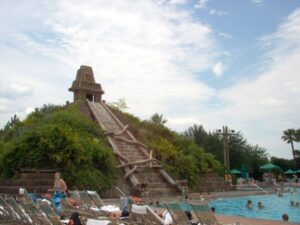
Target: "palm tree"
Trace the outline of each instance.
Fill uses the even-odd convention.
[[[294,144],[293,142],[298,140],[299,136],[298,135],[299,133],[294,129],[288,129],[283,132],[283,136],[281,138],[286,142],[289,144],[291,144],[292,150],[293,158],[295,165],[295,169],[296,167],[296,160],[295,153]]]

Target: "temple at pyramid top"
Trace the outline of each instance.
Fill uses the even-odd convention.
[[[102,97],[102,93],[103,95],[104,93],[100,84],[95,82],[95,80],[93,72],[92,67],[83,65],[78,70],[77,72],[76,79],[73,83],[71,87],[70,86],[69,91],[74,92],[74,101],[83,100],[87,100],[96,102],[100,102]]]

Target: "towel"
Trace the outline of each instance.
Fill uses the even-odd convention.
[[[102,220],[88,219],[86,223],[86,225],[107,225],[112,221],[106,220]]]
[[[101,209],[102,211],[107,212],[114,212],[119,211],[119,208],[117,206],[111,205],[104,205],[106,206],[102,206]]]
[[[96,207],[90,207],[91,210],[96,212],[100,212],[98,211],[102,210]]]
[[[132,207],[131,211],[134,213],[139,214],[147,214],[147,206],[141,206],[133,204]]]

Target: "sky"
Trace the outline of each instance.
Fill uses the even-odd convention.
[[[214,131],[225,125],[242,133],[249,143],[266,148],[270,156],[292,159],[291,147],[280,139],[283,131],[289,128],[299,129],[300,119],[300,0],[110,0],[0,0],[0,127],[4,126],[9,119],[15,114],[24,119],[34,108],[47,104],[62,104],[73,99],[73,94],[67,91],[75,78],[77,69],[82,65],[92,66],[96,81],[101,84],[105,92],[103,99],[109,102],[115,102],[119,99],[124,98],[129,108],[129,112],[143,119],[147,119],[157,112],[163,114],[168,121],[167,126],[179,132],[183,131],[193,124],[202,124],[207,131]],[[295,147],[300,150],[300,144]]]

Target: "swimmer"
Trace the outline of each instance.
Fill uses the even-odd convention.
[[[246,206],[248,209],[252,209],[253,207],[252,201],[250,200],[248,200]]]
[[[290,219],[289,218],[288,214],[283,214],[282,216],[282,220],[286,222]]]
[[[261,209],[265,208],[263,204],[261,203],[263,202],[258,202],[258,208]]]
[[[292,207],[296,206],[295,205],[295,202],[294,201],[290,201],[291,208]]]

